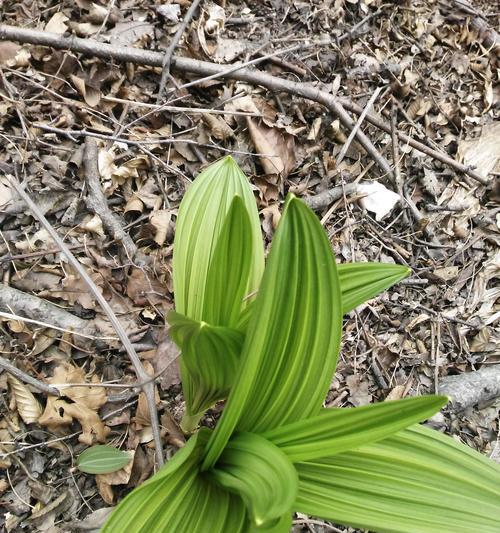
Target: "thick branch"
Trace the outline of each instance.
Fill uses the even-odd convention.
[[[345,127],[351,130],[355,126],[345,109],[360,115],[363,109],[346,99],[337,99],[330,94],[307,83],[300,83],[278,78],[265,73],[247,68],[225,72],[226,66],[183,57],[174,57],[171,64],[175,69],[199,75],[217,75],[264,86],[273,91],[281,91],[295,94],[322,104],[338,117]],[[158,67],[162,67],[164,57],[162,53],[128,47],[118,47],[88,39],[73,37],[66,37],[56,34],[4,25],[0,25],[0,40],[10,40],[53,47],[59,49],[66,49],[95,57]],[[459,163],[447,155],[413,139],[398,131],[397,135],[403,142],[467,175],[483,184],[487,184],[488,180],[465,165]],[[357,139],[388,175],[392,172],[385,158],[382,162],[380,155],[370,141],[362,132],[358,132]],[[390,125],[371,115],[367,115],[365,120],[390,134],[391,130]]]
[[[459,411],[480,404],[485,404],[495,399],[500,397],[500,364],[483,366],[480,370],[458,375],[443,377],[439,385],[439,393],[450,396],[453,407]]]
[[[16,314],[53,325],[65,330],[74,331],[91,335],[95,335],[96,331],[92,321],[82,319],[41,298],[40,298],[0,283],[0,311]]]

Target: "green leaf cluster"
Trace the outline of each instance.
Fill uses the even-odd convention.
[[[210,532],[214,533],[289,532],[295,510],[350,526],[395,533],[499,532],[500,518],[500,467],[450,438],[417,424],[438,411],[448,400],[440,396],[419,397],[349,409],[326,409],[322,406],[337,364],[343,315],[407,275],[408,269],[395,265],[369,264],[336,265],[330,242],[313,212],[292,194],[288,198],[265,265],[257,212],[249,183],[231,158],[225,158],[202,172],[186,194],[179,211],[174,253],[174,279],[176,311],[170,314],[171,334],[182,350],[181,370],[186,404],[185,429],[194,430],[205,409],[218,400],[228,398],[215,430],[201,428],[155,476],[129,494],[118,506],[105,525],[102,533]]]

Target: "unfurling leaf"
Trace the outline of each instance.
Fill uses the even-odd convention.
[[[103,445],[97,445],[87,449],[78,457],[77,464],[80,471],[91,474],[104,474],[114,472],[121,469],[131,461],[131,456],[127,453],[111,446]]]
[[[261,436],[250,433],[239,433],[230,440],[216,465],[210,472],[209,476],[222,486],[230,491],[240,495],[244,502],[255,526],[267,526],[280,521],[284,514],[291,520],[291,512],[297,493],[297,473],[287,456],[276,446]]]
[[[174,243],[173,275],[176,311],[189,319],[214,326],[236,327],[241,311],[250,303],[252,294],[258,288],[264,267],[263,245],[261,236],[259,219],[253,194],[247,179],[231,157],[226,157],[203,171],[185,194],[180,206]],[[192,343],[190,353],[180,359],[183,388],[186,399],[186,413],[183,426],[195,426],[204,409],[227,394],[229,384],[223,379],[224,385],[201,379],[213,374],[213,358],[202,353],[193,353],[197,343]],[[225,375],[233,374],[231,358],[226,362],[220,353],[217,361]],[[188,358],[203,366],[196,375],[191,375]],[[181,352],[186,348],[180,343]]]
[[[233,229],[224,224],[236,196],[240,199],[245,208],[248,218],[250,238],[243,221],[239,223],[242,233],[247,242],[237,244],[250,250],[249,256],[235,258],[232,250],[227,250],[226,260],[238,260],[237,264],[221,265],[227,273],[231,267],[248,273],[244,285],[243,295],[248,295],[258,288],[264,267],[264,258],[259,219],[253,194],[247,179],[232,158],[228,156],[211,165],[199,175],[186,192],[179,208],[174,242],[173,275],[176,311],[192,319],[210,321],[204,314],[207,306],[217,305],[225,314],[237,304],[225,294],[216,294],[217,302],[207,302],[207,285],[210,267],[223,229],[227,234],[222,239],[231,240],[235,236],[230,234]],[[235,217],[241,213],[241,209],[235,208]],[[214,288],[208,288],[212,293]],[[247,261],[251,262],[248,268]]]
[[[227,327],[215,326],[202,322],[191,320],[173,311],[168,314],[167,319],[171,326],[169,332],[171,337],[182,350],[182,359],[184,368],[189,374],[189,380],[184,383],[184,392],[186,403],[189,407],[189,419],[185,416],[186,428],[188,432],[192,425],[196,425],[198,418],[203,412],[217,401],[226,397],[234,381],[239,365],[239,358],[244,336],[241,332]]]

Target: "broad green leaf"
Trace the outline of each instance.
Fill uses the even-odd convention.
[[[171,311],[167,317],[170,327],[169,333],[171,337],[182,350],[181,360],[183,369],[183,378],[189,374],[189,379],[185,379],[183,384],[187,410],[187,415],[194,418],[216,402],[226,397],[237,373],[244,336],[241,332],[227,327],[213,326],[206,323],[192,320],[178,313]]]
[[[91,474],[104,474],[114,472],[121,469],[130,462],[132,458],[128,453],[111,446],[103,445],[96,445],[87,449],[78,456],[77,465],[80,471]]]
[[[229,491],[239,495],[243,499],[255,527],[265,527],[272,526],[280,521],[284,515],[291,516],[292,507],[297,495],[297,474],[295,468],[285,454],[277,447],[261,436],[251,433],[238,433],[229,441],[217,463],[209,472],[210,479],[214,480]]]
[[[208,439],[209,431],[205,429],[189,440],[185,447],[178,452],[157,474],[130,493],[115,509],[100,533],[170,533],[174,531],[200,533],[207,531],[214,533],[224,533],[229,531],[237,533],[246,533],[245,525],[248,519],[243,501],[238,497],[224,490],[198,472],[203,450]]]
[[[386,263],[349,263],[337,265],[338,272],[342,294],[343,314],[347,313],[368,300],[374,297],[383,291],[409,275],[411,271],[408,267],[404,266]]]
[[[500,466],[451,438],[425,427],[414,426],[379,442],[321,460],[295,464],[299,474],[299,493],[295,507],[298,511],[354,527],[385,533],[498,533],[500,529]]]
[[[214,465],[234,430],[260,432],[318,414],[331,381],[337,359],[341,333],[342,311],[340,301],[340,290],[332,248],[315,214],[302,201],[290,196],[273,240],[266,268],[243,345],[239,373],[228,399],[227,405],[210,441],[203,469]]]
[[[226,273],[232,268],[231,278],[239,292],[240,288],[238,279],[246,274],[243,295],[251,294],[258,288],[264,267],[264,255],[260,224],[254,197],[247,178],[239,168],[232,158],[228,156],[211,165],[200,174],[186,192],[180,206],[176,224],[173,260],[173,276],[176,311],[195,320],[213,322],[204,315],[207,305],[211,308],[215,305],[221,317],[233,316],[235,306],[238,299],[227,298],[227,291],[214,295],[219,301],[207,303],[207,284],[210,267],[215,251],[219,250],[220,254],[231,262],[225,266],[219,257],[219,263]],[[233,229],[225,223],[235,197],[239,197],[243,202],[250,226],[250,239],[245,238],[245,242],[235,242],[237,236],[231,234]],[[241,253],[248,245],[251,252],[240,261],[235,262],[234,254]],[[245,223],[238,223],[237,231],[246,235]],[[224,228],[226,245],[217,246]],[[236,252],[226,247],[230,244],[237,244]],[[214,325],[231,325],[220,323],[214,323]]]
[[[323,409],[320,415],[279,427],[261,434],[267,439],[280,448],[292,462],[312,461],[327,456],[332,456],[382,439],[415,423],[423,421],[433,415],[447,403],[447,397],[441,396],[425,396],[394,401],[388,401],[355,408],[335,408]]]
[[[409,275],[411,271],[408,267],[404,266],[385,263],[351,263],[337,264],[337,270],[339,278],[342,300],[342,305],[343,315],[351,311],[361,304],[376,296],[383,291]],[[236,328],[242,331],[246,331],[251,315],[254,304],[253,300],[243,311],[240,316]]]

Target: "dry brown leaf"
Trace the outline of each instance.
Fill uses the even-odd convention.
[[[41,405],[31,392],[26,385],[10,374],[8,374],[7,379],[11,389],[11,392],[15,400],[18,413],[26,424],[30,424],[38,421],[42,413]]]
[[[499,167],[500,155],[500,122],[496,121],[484,126],[479,137],[474,139],[460,141],[458,148],[458,156],[460,161],[466,165],[474,167],[478,173],[485,177],[491,172],[495,171]]]
[[[131,459],[127,465],[118,471],[106,474],[97,474],[95,478],[98,489],[104,501],[109,504],[112,504],[114,500],[114,496],[112,486],[119,485],[124,485],[128,483],[130,478],[134,462],[135,450],[129,450],[127,453],[129,454]]]
[[[95,107],[99,104],[101,97],[101,91],[93,87],[89,84],[83,79],[74,75],[69,76],[77,89],[84,98],[85,102],[91,107]]]
[[[205,24],[204,29],[207,34],[211,36],[218,34],[224,28],[226,17],[224,9],[220,6],[216,4],[210,4],[208,8],[208,18]]]
[[[113,29],[109,32],[111,37],[110,44],[117,46],[131,46],[138,40],[146,36],[154,36],[154,29],[153,25],[145,21],[132,21],[128,22],[118,22]]]
[[[154,241],[160,246],[164,244],[170,231],[172,215],[170,210],[156,210],[151,214],[150,219],[150,223],[155,229]]]
[[[56,12],[47,23],[44,30],[51,33],[64,34],[69,27],[64,23],[70,19],[63,13],[61,12]]]
[[[203,115],[203,119],[210,129],[211,134],[217,139],[224,141],[234,136],[234,132],[227,124],[224,119],[208,113]]]
[[[435,269],[432,274],[439,279],[443,281],[449,281],[457,277],[459,272],[459,266],[449,266],[451,267],[446,267]]]
[[[167,288],[155,278],[149,275],[145,270],[137,268],[133,268],[130,273],[127,279],[127,294],[136,305],[143,306],[148,304],[156,306],[165,302],[167,298]]]
[[[353,405],[357,407],[363,405],[369,404],[371,402],[372,396],[369,391],[368,383],[365,379],[361,379],[358,375],[351,375],[346,377],[346,383],[349,390],[350,391],[349,400]]]
[[[268,240],[270,240],[276,229],[278,224],[281,217],[281,213],[278,204],[272,204],[262,210],[262,228]]]
[[[111,429],[104,425],[96,411],[105,404],[107,400],[105,388],[101,387],[74,386],[62,388],[64,396],[71,399],[73,403],[54,397],[49,397],[44,411],[39,420],[40,424],[54,431],[72,424],[73,418],[79,421],[82,427],[82,433],[79,437],[79,441],[88,445],[92,445],[96,442],[104,442]],[[55,386],[65,384],[87,382],[83,370],[68,363],[63,362],[55,368],[53,376],[46,381]],[[99,383],[99,378],[93,375],[90,383]]]
[[[247,117],[248,128],[254,145],[257,152],[261,153],[260,160],[264,173],[269,175],[278,174],[282,178],[286,178],[293,169],[295,164],[295,144],[293,136],[276,127],[270,127],[266,125],[261,121],[258,122],[251,117]]]
[[[162,390],[166,390],[173,385],[180,383],[180,374],[178,360],[180,353],[179,349],[175,343],[170,338],[166,329],[162,329],[159,334],[158,343],[154,355],[150,361],[153,366],[155,374],[161,372],[161,375],[159,384]]]

